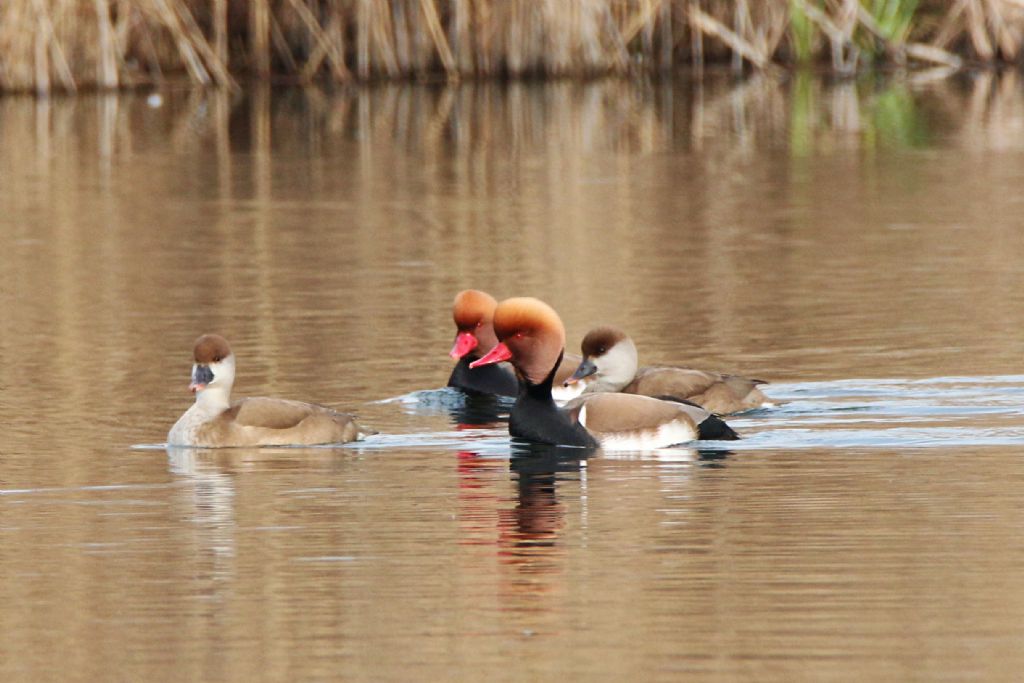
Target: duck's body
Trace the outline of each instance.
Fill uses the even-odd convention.
[[[450,356],[458,360],[449,377],[447,386],[472,392],[512,397],[518,396],[519,384],[511,365],[504,363],[471,368],[470,364],[480,358],[484,352],[498,343],[493,327],[493,314],[498,302],[487,293],[477,290],[464,290],[457,294],[453,306],[453,318],[458,331]],[[569,353],[564,357],[557,370],[554,381],[554,393],[557,400],[568,400],[581,394],[586,389],[587,384],[563,386],[579,365],[582,357]]]
[[[765,381],[736,376],[685,368],[663,366],[641,367],[632,381],[622,389],[623,393],[657,397],[667,396],[691,401],[714,413],[721,414],[731,414],[761,407],[769,403],[767,398],[758,387]]]
[[[574,381],[585,378],[592,379],[584,393],[617,392],[692,402],[713,413],[730,414],[768,405],[768,398],[758,388],[765,381],[681,367],[659,366],[639,368],[636,347],[630,338],[617,328],[602,327],[589,331],[582,343],[583,359],[577,370],[569,380],[570,386]]]
[[[480,357],[474,354],[461,357],[454,367],[448,381],[447,386],[471,392],[512,397],[516,396],[518,392],[518,382],[512,369],[505,365],[490,365],[470,370],[469,364]]]
[[[739,437],[724,421],[695,404],[663,400],[645,396],[609,393],[583,394],[567,404],[564,409],[599,440],[604,448],[613,450],[657,448],[697,440],[734,440]]]
[[[273,398],[248,398],[231,403],[230,396],[234,375],[234,357],[224,339],[216,335],[205,335],[196,342],[192,389],[196,394],[196,401],[177,421],[168,433],[168,445],[210,448],[307,445],[342,443],[354,441],[375,432],[360,427],[353,416],[316,404]]]
[[[499,342],[487,355],[473,364],[477,367],[509,359],[516,368],[520,383],[519,393],[510,415],[509,431],[512,436],[543,444],[591,447],[599,445],[612,449],[658,448],[702,438],[731,439],[739,438],[723,421],[698,406],[628,394],[589,393],[572,400],[562,411],[555,405],[551,391],[556,369],[562,358],[564,343],[564,328],[555,311],[538,299],[519,298],[503,301],[495,311],[494,326]]]
[[[171,429],[168,438],[169,445],[186,445],[194,447],[222,447],[308,445],[351,442],[362,438],[367,432],[362,430],[351,415],[338,412],[321,405],[281,399],[254,397],[236,401],[223,410],[211,410],[196,401]]]

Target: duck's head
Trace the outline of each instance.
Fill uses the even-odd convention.
[[[564,383],[568,385],[590,376],[594,376],[595,381],[604,382],[615,385],[616,390],[631,382],[637,373],[638,359],[636,348],[631,339],[620,329],[609,326],[601,326],[588,331],[581,344],[583,360],[571,377]]]
[[[467,356],[478,358],[481,352],[477,349],[489,349],[498,343],[492,323],[497,301],[487,293],[478,290],[466,289],[456,295],[453,306],[453,318],[458,331],[452,348],[449,355],[457,360]]]
[[[482,358],[470,364],[471,368],[507,360],[511,362],[521,376],[532,384],[540,384],[552,373],[562,356],[565,342],[565,328],[557,313],[547,304],[535,298],[522,297],[508,299],[501,302],[494,311],[493,323],[494,331],[499,342]]]
[[[194,361],[189,389],[198,396],[210,389],[220,389],[229,393],[234,380],[235,368],[235,362],[233,354],[227,341],[221,336],[214,334],[205,334],[197,339],[194,346]]]

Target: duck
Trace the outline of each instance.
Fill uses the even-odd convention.
[[[552,397],[552,386],[559,366],[564,357],[565,328],[556,311],[543,301],[529,296],[503,300],[495,309],[492,323],[498,343],[484,356],[470,363],[471,369],[505,361],[512,362],[519,380],[519,392],[509,417],[509,432],[512,437],[539,444],[622,450],[661,448],[698,439],[734,440],[740,438],[721,418],[696,405],[632,394],[597,392],[583,393],[559,409]]]
[[[763,380],[680,367],[660,366],[638,367],[638,354],[635,344],[627,334],[617,327],[601,326],[588,331],[581,344],[583,358],[573,375],[566,381],[571,384],[582,379],[591,379],[583,393],[617,392],[686,401],[696,404],[713,413],[727,415],[773,405],[758,386],[766,384]]]
[[[448,355],[457,362],[448,379],[447,386],[470,392],[510,397],[517,397],[519,384],[514,371],[506,364],[495,364],[472,368],[470,364],[483,356],[482,351],[492,348],[498,343],[493,326],[493,317],[498,301],[488,293],[473,288],[459,291],[454,300],[452,314],[457,330],[454,343]],[[556,400],[567,401],[583,393],[591,381],[567,383],[583,359],[579,356],[568,353],[557,369],[554,393]]]
[[[231,391],[235,375],[235,357],[226,339],[218,334],[204,334],[196,340],[193,350],[194,361],[189,389],[195,394],[195,402],[177,421],[168,433],[168,446],[203,447],[211,448],[230,447],[287,446],[346,443],[361,439],[376,432],[360,426],[353,416],[321,405],[291,400],[257,397],[231,402]]]

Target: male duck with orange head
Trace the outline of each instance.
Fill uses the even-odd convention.
[[[586,394],[572,400],[561,410],[555,405],[551,392],[556,370],[563,358],[565,342],[565,327],[554,309],[539,299],[524,297],[505,300],[495,307],[492,323],[498,342],[485,356],[469,364],[471,369],[509,360],[516,371],[519,384],[517,399],[510,416],[509,431],[511,436],[542,444],[633,450],[664,447],[698,439],[732,440],[739,437],[722,419],[695,405],[631,394],[601,393]]]

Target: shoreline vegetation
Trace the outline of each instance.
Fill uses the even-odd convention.
[[[328,82],[347,83],[379,80],[550,77],[586,77],[667,71],[675,67],[725,63],[740,71],[822,65],[841,75],[872,67],[916,68],[1019,64],[1024,56],[1024,0],[391,0],[7,0],[0,5],[0,92],[73,92],[82,88],[106,90],[157,84],[184,74],[195,84],[235,88],[240,79],[297,83]]]

